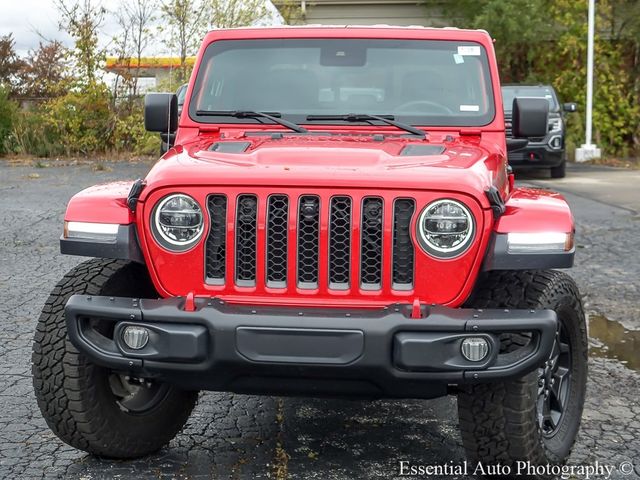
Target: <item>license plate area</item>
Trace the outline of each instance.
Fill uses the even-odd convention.
[[[236,346],[239,353],[253,362],[268,363],[323,364],[343,365],[353,362],[363,354],[364,348],[364,333],[359,330],[313,329],[260,327],[237,327],[236,332]]]

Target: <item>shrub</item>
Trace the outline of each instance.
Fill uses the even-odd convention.
[[[40,157],[50,157],[64,154],[65,153],[55,133],[52,129],[47,127],[47,116],[39,109],[35,108],[33,109],[21,111],[16,115],[11,137],[12,149],[15,153],[34,155]]]
[[[8,93],[0,84],[0,154],[6,154],[11,148],[11,134],[17,111],[17,105],[8,98]]]
[[[81,154],[88,155],[106,151],[113,147],[113,137],[116,121],[115,115],[112,111],[110,93],[106,86],[101,84],[91,84],[77,91],[72,91],[63,96],[51,100],[44,106],[45,116],[45,127],[51,139],[59,143],[61,150],[67,155]]]
[[[160,138],[158,134],[147,132],[144,127],[143,112],[141,105],[137,105],[133,108],[131,113],[121,115],[116,121],[114,136],[114,144],[115,150],[122,153],[130,152],[135,155],[158,155],[160,148]]]

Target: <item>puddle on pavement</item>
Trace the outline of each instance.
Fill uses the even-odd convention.
[[[593,339],[597,340],[598,345],[594,346],[590,345],[590,356],[598,358],[609,358],[618,360],[630,369],[636,370],[640,370],[640,331],[626,329],[623,325],[616,321],[609,320],[604,315],[589,314],[589,336]]]

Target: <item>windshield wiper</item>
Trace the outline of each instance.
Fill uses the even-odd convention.
[[[358,114],[350,113],[352,114],[336,115],[311,115],[307,116],[307,121],[324,121],[339,120],[351,122],[367,121],[374,120],[380,121],[396,127],[423,138],[426,138],[426,133],[423,131],[411,125],[395,121],[393,115],[384,115]]]
[[[219,111],[197,110],[195,115],[202,116],[227,116],[237,118],[265,118],[299,133],[308,133],[308,130],[301,126],[289,121],[279,118],[281,114],[277,112],[268,112],[270,113],[254,111]]]

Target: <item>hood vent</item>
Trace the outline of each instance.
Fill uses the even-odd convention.
[[[246,141],[242,142],[230,141],[224,142],[217,142],[211,145],[207,150],[217,152],[224,153],[241,153],[245,152],[251,143]]]
[[[427,156],[440,155],[445,151],[445,147],[441,145],[429,145],[415,144],[411,144],[404,147],[400,153],[401,156]]]

